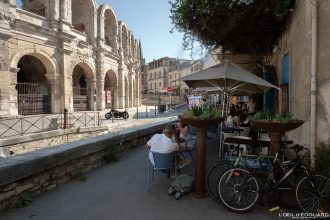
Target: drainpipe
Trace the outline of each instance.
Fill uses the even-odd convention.
[[[312,164],[314,164],[314,159],[316,140],[316,111],[317,105],[316,107],[317,101],[316,79],[317,63],[317,0],[312,0],[312,44],[311,65],[311,130],[310,128],[311,134],[311,140],[310,147],[312,159]]]

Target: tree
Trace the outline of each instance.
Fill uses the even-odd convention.
[[[267,53],[271,51],[273,46],[285,28],[285,23],[290,13],[290,9],[294,6],[294,0],[171,0],[171,15],[172,23],[175,29],[184,34],[184,46],[187,50],[196,40],[206,47],[216,47],[221,46],[224,50],[228,50],[234,53],[243,53],[253,55],[259,55]]]

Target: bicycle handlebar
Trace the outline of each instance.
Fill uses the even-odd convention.
[[[311,151],[309,149],[304,147],[304,146],[296,144],[297,145],[295,145],[289,148],[296,151],[297,152],[304,150]]]

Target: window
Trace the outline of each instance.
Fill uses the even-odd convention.
[[[150,79],[152,79],[152,73],[150,73]]]
[[[170,75],[170,81],[172,79],[172,75]]]
[[[163,77],[161,75],[161,71],[159,71],[159,77]]]
[[[156,71],[154,74],[154,78],[156,78]]]
[[[150,84],[150,89],[152,89],[152,84]]]
[[[161,87],[161,82],[159,82],[159,86]]]
[[[154,83],[154,87],[155,85],[154,89],[157,89],[157,85],[158,84]]]

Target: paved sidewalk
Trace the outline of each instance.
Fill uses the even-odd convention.
[[[106,165],[88,174],[88,179],[84,182],[74,180],[60,187],[55,190],[42,195],[34,200],[32,204],[24,208],[11,210],[0,217],[1,220],[93,220],[124,220],[128,219],[159,220],[165,219],[182,220],[198,220],[219,219],[223,220],[232,219],[246,219],[251,220],[256,219],[260,220],[267,219],[278,219],[278,214],[274,213],[270,214],[265,207],[256,206],[252,212],[245,214],[238,214],[230,212],[215,202],[211,198],[201,199],[196,199],[189,195],[186,195],[178,201],[167,195],[167,191],[169,184],[169,180],[161,173],[156,173],[155,180],[151,185],[151,191],[146,193],[147,155],[147,150],[142,147],[140,147],[135,150],[127,154],[116,163]],[[208,164],[216,158],[217,142],[208,143]],[[183,171],[187,173],[192,173],[192,163]]]

